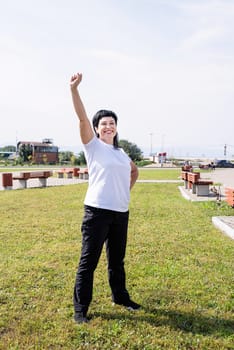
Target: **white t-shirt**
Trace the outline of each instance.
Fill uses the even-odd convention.
[[[130,195],[130,176],[131,168],[130,163],[131,161],[127,154],[121,149],[116,149],[111,145],[105,143],[95,136],[88,144],[83,145],[89,173],[89,185],[85,199],[84,204],[98,208],[107,209],[125,213],[128,209]]]

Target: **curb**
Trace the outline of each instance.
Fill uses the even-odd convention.
[[[212,222],[216,228],[220,229],[221,231],[231,238],[234,239],[234,229],[224,222],[225,218],[226,217],[212,217]]]

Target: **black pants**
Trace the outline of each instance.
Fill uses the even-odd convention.
[[[97,266],[102,250],[104,243],[106,244],[106,251],[108,263],[108,271],[109,283],[111,288],[113,301],[120,304],[129,300],[129,295],[126,289],[126,283],[124,265],[124,260],[126,248],[129,212],[119,212],[91,207],[89,206],[85,206],[85,212],[82,225],[82,247],[81,256],[76,277],[74,292],[74,307],[75,313],[80,312],[87,312],[90,303],[92,299],[94,272]]]

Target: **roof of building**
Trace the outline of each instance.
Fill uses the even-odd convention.
[[[20,144],[24,144],[28,145],[29,143],[29,145],[38,146],[50,146],[54,144],[47,142],[43,142],[27,141],[19,141],[17,144],[18,147]]]

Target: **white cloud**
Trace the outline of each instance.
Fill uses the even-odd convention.
[[[180,48],[184,50],[189,49],[203,47],[206,45],[213,44],[217,40],[221,39],[225,34],[225,29],[221,27],[220,28],[216,27],[210,27],[212,28],[207,28],[200,30],[197,31],[190,35],[190,37],[186,38],[185,39]]]

